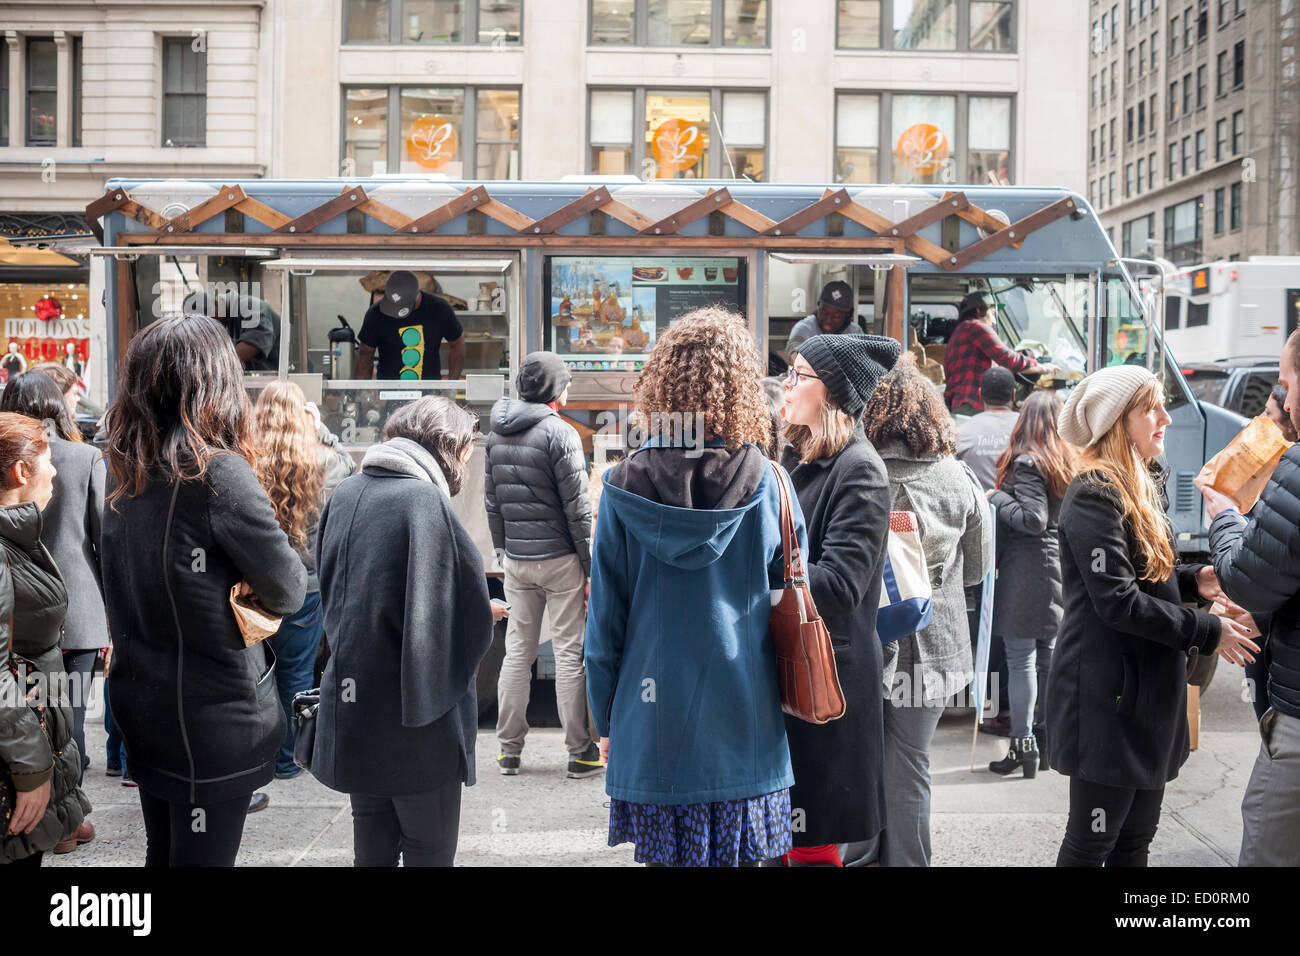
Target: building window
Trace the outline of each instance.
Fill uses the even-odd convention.
[[[1205,130],[1198,130],[1195,135],[1195,170],[1203,170],[1206,156],[1206,144],[1207,138]]]
[[[1202,65],[1197,68],[1196,75],[1196,106],[1198,110],[1205,106],[1207,89],[1208,66]]]
[[[522,38],[522,0],[343,0],[343,34],[345,44],[463,44],[520,43]]]
[[[1179,41],[1179,18],[1176,14],[1171,17],[1170,24],[1170,43],[1169,52],[1170,56],[1176,55],[1179,51],[1178,43]]]
[[[1198,0],[1197,29],[1197,36],[1198,42],[1206,39],[1208,35],[1208,0]]]
[[[1108,198],[1107,205],[1113,205],[1115,200],[1116,182],[1116,172],[1110,172],[1107,177],[1108,187]]]
[[[1126,143],[1132,143],[1134,136],[1134,109],[1130,106],[1126,111]]]
[[[1235,89],[1244,85],[1245,75],[1244,41],[1238,41],[1233,48],[1233,88]]]
[[[1183,17],[1184,25],[1184,49],[1191,49],[1195,43],[1196,29],[1196,21],[1193,15],[1193,8],[1189,6],[1185,8]]]
[[[1214,235],[1222,235],[1224,231],[1226,205],[1224,188],[1217,188],[1214,192]]]
[[[1168,170],[1167,177],[1171,182],[1177,177],[1178,151],[1178,146],[1177,142],[1170,142],[1168,149]]]
[[[701,178],[730,178],[762,181],[766,178],[767,98],[766,91],[705,89],[692,90],[592,89],[589,94],[588,172],[595,174],[634,174],[646,179]],[[719,134],[725,149],[714,148],[714,136]],[[721,130],[715,128],[713,117],[719,118]]]
[[[1100,24],[1101,28],[1102,49],[1105,49],[1105,45],[1108,34],[1108,12],[1102,12]]]
[[[1155,134],[1158,114],[1157,109],[1157,95],[1153,93],[1150,98],[1149,103],[1148,115],[1150,123],[1150,129],[1153,135]]]
[[[1097,90],[1098,86],[1096,73],[1090,76],[1089,103],[1089,109],[1094,108],[1097,104]]]
[[[1139,195],[1143,192],[1145,178],[1146,174],[1144,158],[1138,158],[1136,165],[1136,191]]]
[[[872,183],[879,182],[880,96],[872,94],[845,94],[836,96],[836,109],[835,182]]]
[[[1215,161],[1218,162],[1223,159],[1227,146],[1227,119],[1218,119],[1215,125],[1216,138],[1215,151]]]
[[[83,127],[83,37],[74,35],[71,42],[72,76],[72,146],[79,147],[83,145],[82,139]]]
[[[988,52],[1014,52],[1012,27],[1013,23],[1013,3],[1002,0],[998,2],[986,2],[986,0],[972,0],[969,13],[970,23],[969,49],[973,51]]]
[[[1156,189],[1157,165],[1157,154],[1153,152],[1148,155],[1148,189]]]
[[[28,38],[26,48],[27,122],[26,145],[55,145],[57,138],[57,51],[53,38]]]
[[[768,45],[768,0],[590,0],[589,43],[647,46],[719,46],[764,47]]]
[[[1136,53],[1135,48],[1131,47],[1126,52],[1126,85],[1132,85],[1135,80],[1135,75]]]
[[[1177,80],[1170,83],[1169,96],[1168,118],[1171,122],[1177,116],[1177,106],[1178,84]]]
[[[1137,0],[1129,0],[1128,9],[1128,15],[1127,24],[1131,26],[1135,25],[1137,18]]]
[[[1116,41],[1118,37],[1119,7],[1117,3],[1111,7],[1110,15],[1111,19],[1111,28],[1110,37],[1112,41]]]
[[[1182,138],[1182,157],[1181,172],[1184,177],[1193,171],[1192,164],[1193,159],[1192,152],[1192,139],[1189,135]]]
[[[520,179],[519,121],[521,96],[519,88],[425,87],[386,86],[365,88],[345,87],[341,162],[344,175],[361,177],[394,173],[443,173],[453,179]]]
[[[968,101],[967,150],[967,182],[1009,185],[1012,181],[1012,167],[1011,160],[1012,98],[1003,96],[995,97],[970,96]]]
[[[202,146],[206,145],[206,52],[195,51],[193,37],[163,39],[163,84],[162,146],[167,147]]]
[[[1146,75],[1146,40],[1141,40],[1138,46],[1138,75],[1141,77]]]
[[[837,18],[837,47],[847,49],[879,49],[882,42],[881,0],[839,0]]]
[[[1118,96],[1118,84],[1117,80],[1118,72],[1118,63],[1112,63],[1110,67],[1110,76],[1111,80],[1110,89],[1111,97],[1114,98]]]
[[[1190,114],[1192,110],[1192,74],[1188,73],[1184,75],[1182,82],[1182,113],[1185,115]]]
[[[1229,18],[1229,9],[1233,0],[1218,0],[1218,25],[1223,26]]]
[[[1090,131],[1090,162],[1096,163],[1097,157],[1097,131],[1094,129]]]
[[[1104,156],[1106,149],[1106,125],[1104,121],[1099,128],[1099,138],[1100,142],[1099,151],[1099,155]]]
[[[1145,18],[1147,14],[1146,4],[1146,0],[1139,0],[1139,18]]]
[[[1128,162],[1125,166],[1124,199],[1128,199],[1134,194],[1134,165]]]
[[[1152,235],[1154,227],[1154,214],[1148,214],[1122,224],[1122,255],[1127,258],[1138,257],[1144,257],[1148,252],[1147,241]]]
[[[1137,109],[1137,138],[1140,139],[1144,138],[1146,133],[1146,102],[1139,102]]]
[[[1164,209],[1164,255],[1178,265],[1196,262],[1201,259],[1202,215],[1203,199],[1197,197]]]
[[[1150,39],[1150,69],[1153,75],[1157,70],[1157,59],[1160,48],[1159,41],[1159,34],[1158,30],[1153,30]]]
[[[1230,214],[1229,229],[1233,231],[1239,230],[1242,226],[1242,184],[1238,182],[1230,185]]]
[[[1237,155],[1242,153],[1244,149],[1244,111],[1240,110],[1233,113],[1232,118],[1232,154]]]
[[[1109,122],[1109,136],[1110,144],[1109,153],[1113,156],[1116,149],[1116,142],[1117,138],[1116,131],[1116,119],[1112,118]]]
[[[999,53],[1014,52],[1014,0],[894,0],[886,4],[878,0],[837,0],[837,47],[843,49],[875,49],[988,52]],[[965,33],[961,32],[963,13],[965,17]]]

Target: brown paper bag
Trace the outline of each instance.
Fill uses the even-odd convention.
[[[1253,419],[1228,445],[1205,464],[1194,480],[1198,488],[1208,486],[1231,498],[1243,514],[1254,506],[1282,456],[1290,445],[1274,422],[1265,415]]]

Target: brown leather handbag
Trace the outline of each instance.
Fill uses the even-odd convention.
[[[829,632],[817,613],[805,575],[805,569],[795,527],[790,492],[784,472],[773,462],[772,467],[780,492],[781,523],[784,558],[784,583],[780,601],[770,609],[770,631],[776,653],[782,708],[785,713],[810,723],[823,724],[842,717],[846,710],[846,702],[839,680]]]

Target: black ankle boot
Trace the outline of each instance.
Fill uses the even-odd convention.
[[[1012,774],[1018,767],[1026,779],[1032,779],[1036,774],[1038,768],[1039,754],[1034,738],[1032,736],[1023,738],[1009,738],[1009,748],[1007,756],[1001,760],[989,763],[989,771],[1005,776]]]
[[[1039,758],[1038,769],[1042,771],[1046,771],[1050,770],[1047,729],[1045,725],[1039,725],[1034,728],[1033,734],[1039,753]]]

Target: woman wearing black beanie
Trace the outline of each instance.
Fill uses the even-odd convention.
[[[808,527],[807,571],[813,599],[830,632],[847,707],[843,718],[820,726],[786,716],[786,728],[796,782],[790,797],[796,816],[790,861],[797,864],[864,865],[876,861],[884,822],[882,650],[875,629],[890,514],[890,489],[884,463],[861,431],[861,414],[878,381],[897,361],[901,346],[890,338],[861,335],[817,335],[804,342],[791,368],[783,411],[789,443],[783,455]]]

